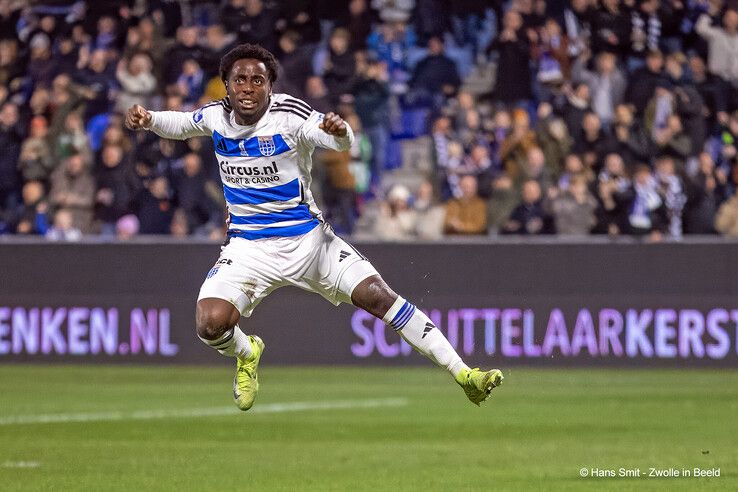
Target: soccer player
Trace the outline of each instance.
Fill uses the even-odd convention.
[[[182,139],[198,136],[212,137],[229,214],[227,237],[218,260],[208,273],[199,293],[196,309],[196,332],[203,342],[224,355],[237,358],[237,369],[232,392],[240,410],[251,409],[258,390],[257,368],[265,346],[258,336],[245,334],[238,325],[241,316],[248,317],[264,297],[279,287],[291,285],[319,294],[334,304],[351,303],[378,317],[400,334],[411,346],[450,373],[472,402],[479,405],[503,379],[502,371],[470,369],[426,315],[391,289],[362,254],[334,233],[315,204],[311,192],[311,154],[316,146],[342,151],[349,149],[354,137],[350,126],[335,113],[321,114],[301,100],[286,95],[272,93],[278,67],[274,54],[257,45],[244,44],[232,50],[221,59],[220,74],[227,91],[227,97],[192,112],[148,111],[138,104],[128,110],[125,123],[128,129],[148,129],[165,138]]]

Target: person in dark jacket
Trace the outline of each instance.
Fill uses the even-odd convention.
[[[664,59],[661,51],[650,51],[646,58],[646,65],[638,69],[630,76],[628,86],[626,90],[625,99],[626,102],[634,105],[638,116],[642,115],[655,92],[657,85],[663,81],[662,69],[664,64]]]
[[[456,64],[448,57],[444,54],[444,45],[441,38],[434,36],[429,39],[428,44],[428,55],[419,61],[414,70],[410,83],[410,88],[424,90],[430,93],[442,92],[448,96],[455,94],[461,82]]]
[[[216,205],[208,194],[208,187],[214,190],[218,187],[209,181],[206,173],[203,168],[201,157],[197,153],[191,152],[184,156],[182,168],[173,174],[171,183],[177,207],[185,213],[187,218],[188,230],[193,232],[210,221],[211,217],[216,217],[220,215]]]
[[[349,32],[344,28],[339,27],[332,32],[327,47],[316,52],[313,61],[315,75],[323,76],[324,83],[332,99],[337,102],[340,95],[350,93],[354,81],[356,70],[356,63],[354,53],[349,50],[350,36]]]
[[[504,16],[503,31],[491,45],[490,50],[499,52],[499,59],[496,84],[493,93],[493,98],[508,104],[513,104],[522,100],[528,100],[532,98],[531,76],[529,66],[531,57],[529,40],[521,29],[522,25],[522,18],[519,13],[513,10],[508,10]]]
[[[96,182],[97,186],[95,216],[100,223],[101,233],[105,235],[115,235],[115,224],[118,219],[128,212],[131,200],[135,193],[137,186],[134,175],[123,158],[123,151],[120,146],[108,145],[102,149],[100,162],[96,171]]]
[[[306,46],[302,45],[300,36],[296,31],[288,30],[281,35],[279,39],[279,48],[277,55],[280,63],[279,67],[281,71],[277,80],[275,88],[275,92],[281,92],[290,94],[297,98],[304,99],[305,95],[305,86],[308,78],[312,73],[312,61],[314,50],[311,46]]]
[[[133,207],[137,213],[140,225],[139,234],[169,234],[174,211],[169,182],[165,176],[158,176],[148,182],[145,188],[140,191],[135,200]]]
[[[365,74],[357,82],[353,90],[355,110],[360,120],[362,127],[370,142],[371,148],[371,160],[372,180],[374,184],[378,183],[380,177],[385,168],[387,144],[390,136],[388,131],[389,123],[389,102],[390,94],[388,84],[387,64],[377,61],[369,61]]]
[[[11,102],[5,102],[0,108],[0,148],[3,152],[0,152],[0,210],[7,210],[14,207],[19,200],[20,177],[18,170],[18,163],[21,147],[24,137],[24,133],[20,118],[18,106]]]
[[[540,185],[535,179],[530,179],[523,183],[521,195],[522,201],[512,212],[508,220],[503,226],[502,233],[507,234],[536,235],[552,233],[552,219],[545,209],[542,202],[542,194]]]

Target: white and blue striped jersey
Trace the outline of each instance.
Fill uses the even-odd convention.
[[[309,232],[323,220],[310,191],[312,161],[311,156],[316,146],[341,151],[349,150],[354,138],[351,128],[347,125],[346,137],[331,136],[318,127],[325,115],[313,110],[306,102],[284,94],[272,94],[268,110],[256,124],[247,126],[238,125],[227,98],[207,105],[193,112],[151,111],[152,117],[151,130],[161,137],[182,140],[197,136],[212,136],[229,215],[229,236],[250,239],[297,236]]]

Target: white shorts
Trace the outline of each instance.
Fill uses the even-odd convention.
[[[351,303],[351,295],[355,287],[363,280],[378,273],[365,257],[333,232],[329,225],[322,223],[302,236],[271,238],[252,240],[235,237],[230,239],[221,249],[220,257],[208,274],[200,289],[198,300],[205,298],[216,298],[223,299],[233,304],[243,316],[249,317],[254,309],[269,293],[283,286],[295,286],[321,295],[334,304]]]

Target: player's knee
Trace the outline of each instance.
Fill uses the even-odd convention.
[[[352,294],[352,300],[355,305],[380,318],[388,311],[397,298],[397,295],[379,275],[367,278],[358,285]]]
[[[219,338],[225,332],[237,324],[240,315],[235,307],[229,303],[221,300],[209,299],[203,299],[197,302],[196,315],[196,330],[199,337],[208,340],[213,340]]]

